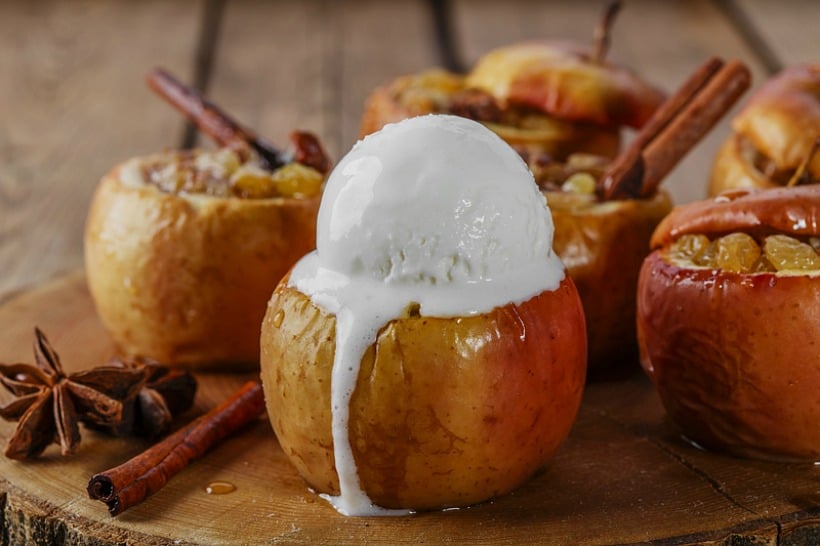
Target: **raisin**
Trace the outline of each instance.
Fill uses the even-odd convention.
[[[717,241],[712,241],[699,253],[691,260],[697,265],[705,267],[716,267],[717,246],[718,247]]]
[[[716,266],[724,270],[742,273],[746,273],[751,271],[761,254],[761,250],[754,238],[747,234],[743,233],[733,233],[717,239],[717,243]]]
[[[590,195],[595,192],[596,184],[596,179],[588,173],[580,172],[572,175],[565,181],[561,187],[562,191],[576,193],[586,195]]]
[[[815,249],[811,245],[785,235],[773,235],[766,238],[764,242],[764,252],[766,257],[771,263],[777,271],[788,270],[813,270],[820,269],[820,257]]]
[[[237,170],[231,179],[231,184],[235,195],[245,198],[298,197],[309,197],[317,195],[321,192],[323,177],[317,170],[298,163],[289,163],[271,173],[258,167],[245,166]]]
[[[689,261],[696,262],[696,260],[710,244],[709,238],[704,235],[699,235],[687,234],[682,236],[671,245],[670,254],[672,258]]]

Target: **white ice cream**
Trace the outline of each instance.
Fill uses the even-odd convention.
[[[327,498],[345,515],[368,515],[408,513],[375,507],[360,486],[348,436],[348,411],[362,356],[384,324],[402,316],[410,304],[418,304],[421,315],[443,317],[476,315],[513,302],[519,304],[542,292],[556,289],[564,276],[564,267],[552,250],[553,224],[546,202],[524,162],[506,143],[479,123],[458,117],[429,115],[390,125],[357,143],[335,168],[328,179],[320,208],[317,227],[317,250],[300,260],[291,274],[290,285],[311,297],[315,304],[336,316],[336,350],[331,381],[332,420],[335,463],[340,480],[341,496]]]

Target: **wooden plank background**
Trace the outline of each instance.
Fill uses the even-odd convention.
[[[90,197],[100,177],[117,162],[131,156],[153,152],[179,143],[183,124],[163,104],[148,95],[142,78],[149,68],[159,61],[188,80],[193,74],[192,55],[204,9],[202,2],[170,3],[157,0],[146,2],[99,2],[71,3],[55,1],[3,2],[0,11],[0,162],[0,293],[35,285],[60,273],[82,267],[83,226]]]
[[[209,0],[180,3],[115,1],[66,3],[55,0],[0,3],[0,160],[0,293],[18,290],[82,266],[82,232],[86,208],[96,182],[111,166],[128,157],[183,144],[182,120],[144,87],[143,76],[152,65],[164,65],[182,78],[196,83],[241,120],[276,142],[283,142],[292,128],[304,128],[318,132],[336,159],[356,141],[361,104],[372,87],[399,74],[454,62],[467,67],[490,48],[528,38],[589,39],[603,2],[458,0],[334,1],[321,0],[268,2]],[[632,67],[669,90],[709,55],[740,58],[750,64],[757,84],[777,66],[820,58],[820,41],[815,38],[820,4],[812,0],[659,2],[651,0],[629,0],[615,28],[611,57]],[[726,120],[670,176],[665,185],[678,203],[701,198],[713,151],[728,130]]]

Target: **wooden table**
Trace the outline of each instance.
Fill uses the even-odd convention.
[[[178,115],[146,89],[142,78],[151,66],[162,65],[201,88],[237,118],[279,144],[293,127],[318,132],[335,159],[355,143],[362,102],[372,87],[395,76],[439,64],[453,68],[468,66],[490,48],[524,39],[549,37],[588,39],[602,6],[599,2],[505,0],[293,1],[268,2],[205,0],[186,2],[66,2],[40,0],[0,3],[0,306],[27,300],[41,285],[82,268],[82,231],[89,198],[102,173],[125,158],[196,141]],[[716,457],[682,446],[663,435],[662,413],[645,381],[636,378],[626,383],[591,389],[567,451],[559,456],[558,469],[581,444],[612,451],[611,468],[617,472],[627,442],[643,442],[652,455],[632,463],[661,463],[661,467],[647,468],[651,480],[670,479],[679,486],[673,505],[648,510],[647,505],[665,500],[662,495],[629,501],[649,515],[665,514],[673,524],[659,533],[630,533],[623,530],[644,525],[640,509],[627,512],[635,519],[609,522],[619,542],[658,540],[666,543],[748,541],[761,544],[820,542],[820,488],[817,469],[794,471]],[[820,59],[820,4],[811,0],[772,2],[757,0],[668,2],[629,0],[616,25],[610,57],[629,65],[670,91],[709,55],[743,59],[751,68],[757,85],[783,65]],[[713,153],[729,129],[725,120],[672,173],[665,184],[679,204],[702,197]],[[593,525],[586,531],[577,514],[561,516],[575,525],[573,533],[555,534],[555,528],[541,526],[532,540],[604,543],[608,534]],[[585,506],[589,520],[601,521],[624,498],[601,483]],[[0,476],[1,536],[10,541],[9,529],[22,525],[15,498]],[[487,520],[477,520],[488,529],[505,528],[496,511],[484,508]],[[569,487],[584,476],[561,478],[551,474],[547,484]],[[447,540],[432,527],[416,537],[429,541]],[[88,531],[105,524],[82,520],[76,528]],[[462,526],[476,518],[461,515],[451,518]],[[499,544],[509,540],[499,531],[488,535]],[[390,536],[374,531],[366,537],[375,542]],[[79,287],[76,275],[56,282]],[[637,490],[615,479],[608,487]],[[0,359],[21,358],[0,348]],[[692,530],[693,520],[703,524],[700,534]],[[516,497],[498,503],[514,506]],[[300,542],[299,534],[281,540]],[[624,396],[624,405],[610,404]]]

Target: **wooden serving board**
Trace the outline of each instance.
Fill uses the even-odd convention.
[[[0,527],[4,544],[198,544],[223,545],[287,543],[380,544],[452,543],[518,544],[620,544],[650,541],[665,544],[820,544],[820,466],[778,464],[744,460],[702,452],[684,443],[665,422],[663,410],[649,383],[640,375],[621,382],[590,385],[571,437],[544,471],[515,493],[470,508],[395,518],[345,518],[309,491],[285,458],[266,419],[261,419],[187,468],[152,498],[112,519],[103,504],[88,499],[85,490],[88,477],[132,457],[147,445],[133,439],[114,439],[85,430],[78,454],[62,459],[54,445],[39,459],[22,463],[0,457]],[[73,274],[34,290],[6,297],[0,304],[0,362],[31,362],[32,329],[36,324],[46,332],[68,370],[99,365],[113,352],[113,346],[96,318],[82,274]],[[200,389],[191,417],[217,404],[247,380],[249,376],[199,375]],[[205,489],[213,481],[225,481],[237,486],[230,494],[209,495]],[[0,444],[12,433],[15,424],[0,422]],[[2,392],[0,404],[10,399]]]

